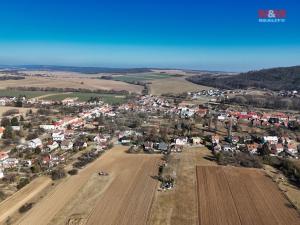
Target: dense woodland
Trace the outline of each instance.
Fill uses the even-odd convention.
[[[188,77],[187,80],[194,83],[214,87],[228,89],[244,89],[253,87],[257,88],[273,90],[277,91],[282,90],[296,90],[300,91],[300,66],[296,66],[292,67],[283,67],[279,68],[265,69],[257,71],[250,71],[246,73],[241,73],[236,75],[232,75],[220,74],[222,75],[209,74],[199,75]]]

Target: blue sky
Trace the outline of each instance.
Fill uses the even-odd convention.
[[[11,0],[0,0],[0,64],[33,64],[118,67],[167,67],[220,70],[239,71],[277,66],[300,65],[300,2],[296,0],[179,0],[87,0],[83,1],[51,0],[46,1],[30,0],[23,1]],[[257,13],[258,9],[285,9],[287,13],[287,21],[283,23],[257,23]]]

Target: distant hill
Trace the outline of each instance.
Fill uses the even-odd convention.
[[[96,67],[85,67],[65,66],[45,65],[21,65],[19,66],[0,66],[0,68],[5,69],[16,70],[20,71],[21,70],[32,70],[53,71],[57,71],[76,72],[88,74],[105,73],[134,73],[151,72],[152,70],[148,68],[116,68]]]
[[[291,67],[285,67],[266,69],[255,71],[250,71],[246,73],[240,73],[236,75],[220,74],[209,74],[197,75],[186,78],[189,81],[198,84],[214,87],[228,89],[237,89],[239,88],[244,89],[253,87],[262,89],[264,88],[272,90],[296,90],[300,91],[300,66],[295,66]]]

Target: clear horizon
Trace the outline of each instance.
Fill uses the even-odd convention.
[[[257,0],[237,1],[205,0],[201,1],[189,0],[184,1],[154,0],[150,3],[144,0],[129,0],[125,2],[120,0],[104,1],[98,1],[90,0],[79,2],[53,0],[42,3],[36,0],[30,0],[23,2],[5,0],[0,4],[2,11],[0,15],[0,65],[46,65],[127,68],[147,67],[152,68],[170,68],[229,71],[244,71],[283,66],[292,66],[300,64],[300,16],[298,12],[300,8],[300,3],[292,0],[279,1],[275,0],[263,1]],[[283,23],[258,23],[257,18],[258,9],[283,9],[287,11],[287,21]]]

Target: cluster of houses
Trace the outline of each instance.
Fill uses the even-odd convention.
[[[17,101],[17,97],[0,97],[0,106],[4,106],[12,104],[16,102]],[[22,99],[25,100],[25,99],[26,98]]]
[[[217,118],[221,121],[227,120],[231,118],[237,121],[243,122],[244,121],[251,124],[253,126],[263,126],[267,127],[272,125],[277,126],[282,126],[289,127],[294,123],[300,123],[300,117],[296,117],[296,116],[292,114],[288,115],[284,113],[280,112],[268,113],[264,112],[260,113],[256,112],[248,112],[232,111],[228,111],[226,112],[222,112],[218,114]]]
[[[138,148],[142,148],[144,152],[149,153],[159,153],[166,154],[172,152],[182,152],[183,148],[183,147],[192,146],[203,146],[203,140],[199,137],[190,137],[192,138],[184,137],[178,137],[176,138],[175,138],[169,143],[163,141],[159,142],[148,141],[144,141],[139,145],[135,145],[132,147]],[[122,145],[136,144],[132,142],[131,136],[124,136],[123,137],[124,133],[122,133],[119,140]],[[134,133],[138,135],[142,135],[141,134],[133,132]],[[125,142],[122,140],[126,140]],[[128,133],[129,131],[125,132]],[[126,137],[126,139],[123,138]]]
[[[196,92],[188,92],[188,95],[192,97],[192,99],[198,99],[198,98],[203,96],[208,97],[224,97],[226,95],[226,91],[225,91],[218,89],[210,89],[208,90],[204,90]]]
[[[247,152],[251,154],[259,154],[259,151],[263,148],[267,148],[268,152],[273,155],[284,156],[288,156],[298,158],[300,151],[300,144],[295,141],[287,137],[268,136],[256,137],[248,135],[243,137],[235,136],[229,137],[231,138],[225,137],[222,141],[219,135],[211,135],[210,139],[212,146],[212,150],[215,152],[221,152],[219,151],[228,152],[235,152],[240,151]]]
[[[283,90],[279,92],[278,95],[278,96],[283,97],[297,97],[298,93],[298,91],[297,90],[289,91],[287,91]]]
[[[81,104],[88,104],[93,109],[87,109],[75,116],[65,117],[55,120],[51,123],[47,124],[40,124],[39,126],[49,138],[45,140],[41,137],[30,140],[16,147],[20,151],[40,149],[43,154],[41,160],[44,165],[54,166],[66,160],[65,153],[73,149],[79,149],[86,148],[88,144],[85,140],[79,140],[79,136],[83,134],[85,130],[94,130],[99,128],[94,119],[102,116],[114,118],[122,111],[149,112],[159,112],[166,115],[177,116],[182,119],[190,119],[196,117],[204,117],[208,115],[214,116],[218,121],[225,122],[231,121],[235,123],[244,121],[247,125],[268,127],[269,126],[280,126],[291,127],[292,123],[300,123],[300,117],[291,114],[289,115],[284,113],[246,112],[234,110],[214,111],[208,107],[198,105],[184,102],[176,104],[169,99],[162,97],[148,95],[140,96],[134,101],[123,104],[116,108],[98,101],[84,103],[75,98],[66,98],[61,103],[66,106],[84,106]],[[286,154],[293,157],[297,157],[299,153],[299,145],[295,140],[291,140],[287,137],[268,136],[256,137],[252,135],[238,136],[233,135],[223,138],[217,135],[211,135],[212,149],[217,152],[220,151],[230,152],[241,151],[246,151],[252,154],[257,154],[262,147],[268,147],[271,154],[278,155]],[[204,143],[201,137],[175,137],[170,143],[162,142],[143,141],[143,134],[134,130],[126,130],[121,132],[117,132],[116,136],[120,144],[127,145],[137,145],[146,152],[157,152],[162,153],[177,152],[181,152],[184,146],[202,146]],[[9,157],[9,152],[0,151],[0,179],[5,168],[31,165],[35,162],[29,160],[25,161]],[[227,96],[231,92],[215,89],[193,92],[187,94],[193,99],[202,96],[208,96],[214,98]],[[106,149],[112,137],[107,134],[97,132],[92,140],[98,152]],[[34,99],[27,100],[23,99],[26,104],[41,106],[56,104],[53,101]],[[18,100],[15,98],[0,98],[0,104],[6,105]],[[0,127],[0,139],[3,134],[5,128]],[[19,128],[13,127],[14,130]]]
[[[58,103],[61,103],[62,105],[69,106],[100,106],[104,104],[103,101],[94,99],[93,101],[80,101],[78,97],[68,97],[60,101],[56,100],[50,100],[34,98],[29,99],[25,97],[0,97],[0,106],[10,106],[14,105],[17,101],[21,101],[25,106],[32,107],[49,106],[54,105]]]
[[[114,116],[110,106],[105,105],[100,107],[96,107],[90,110],[87,110],[81,113],[76,117],[65,117],[59,120],[55,120],[50,124],[40,124],[39,127],[44,130],[44,135],[27,141],[16,146],[16,150],[23,153],[32,152],[38,149],[42,154],[37,156],[33,159],[24,161],[24,159],[10,158],[10,150],[6,151],[0,151],[0,175],[4,175],[4,170],[8,168],[25,167],[29,167],[38,160],[41,164],[49,168],[65,162],[67,153],[71,150],[77,150],[86,148],[88,144],[85,140],[80,138],[82,135],[86,134],[83,130],[87,125],[93,123],[93,119],[101,115]],[[111,139],[111,136],[107,134],[101,134],[98,132],[94,137],[92,141],[96,151],[103,151],[107,148]],[[0,133],[3,134],[4,128],[0,127]]]

